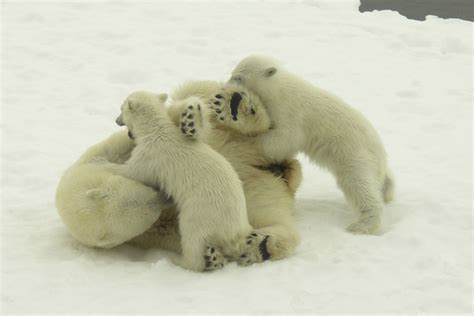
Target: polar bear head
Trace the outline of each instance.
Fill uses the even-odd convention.
[[[271,57],[263,55],[250,55],[242,60],[233,71],[229,83],[239,84],[256,93],[260,96],[264,93],[273,93],[272,88],[272,84],[279,75],[279,67],[277,62]]]
[[[162,116],[166,116],[165,103],[167,99],[167,94],[156,94],[144,91],[137,91],[129,95],[121,107],[121,113],[119,117],[117,117],[116,122],[119,126],[127,126],[129,130],[129,137],[134,138],[135,131],[140,127],[144,126],[148,122],[152,122]]]

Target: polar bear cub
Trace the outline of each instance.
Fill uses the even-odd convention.
[[[345,104],[342,100],[315,86],[280,67],[272,58],[259,55],[251,55],[241,61],[233,71],[230,82],[240,84],[260,97],[268,112],[273,125],[271,130],[258,136],[258,141],[267,155],[277,160],[281,160],[291,157],[301,150],[314,161],[330,170],[335,175],[338,184],[349,202],[359,213],[359,219],[347,228],[354,233],[368,234],[373,233],[379,228],[383,203],[392,200],[394,183],[388,169],[385,150],[376,131],[362,114]]]
[[[241,183],[230,163],[206,144],[188,139],[175,125],[169,117],[164,104],[168,96],[144,92],[135,92],[128,97],[121,108],[121,114],[116,121],[118,125],[126,125],[136,144],[129,160],[123,165],[115,165],[123,175],[152,187],[159,187],[173,198],[179,211],[179,227],[182,239],[182,255],[175,260],[177,264],[195,271],[206,271],[221,268],[225,262],[225,257],[237,258],[251,230],[247,215],[245,197]],[[191,98],[189,107],[199,106],[199,99],[193,104]]]

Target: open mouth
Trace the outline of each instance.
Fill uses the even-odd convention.
[[[240,103],[242,99],[242,97],[239,93],[235,92],[232,96],[230,103],[232,119],[235,121],[237,121],[238,109]]]

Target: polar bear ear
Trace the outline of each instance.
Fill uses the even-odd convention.
[[[160,101],[165,102],[168,98],[168,94],[164,93],[160,93],[162,94],[158,94],[158,96],[160,100]]]
[[[267,78],[272,76],[276,74],[277,72],[277,68],[275,67],[268,67],[270,68],[266,68],[264,72],[265,77],[267,77]]]
[[[138,109],[140,104],[135,102],[128,101],[127,103],[128,109],[132,112],[133,112]]]

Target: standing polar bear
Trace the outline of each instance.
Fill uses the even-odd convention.
[[[179,227],[181,238],[182,255],[174,261],[178,264],[193,271],[209,271],[224,267],[225,257],[238,258],[247,238],[251,233],[251,227],[248,221],[245,198],[241,183],[236,173],[228,161],[204,143],[187,139],[169,118],[165,106],[166,96],[141,91],[130,94],[121,108],[121,113],[116,121],[118,125],[128,127],[130,136],[135,140],[136,145],[129,160],[124,164],[111,164],[115,171],[124,176],[152,187],[159,187],[173,198],[179,211]],[[189,105],[187,109],[192,110],[193,105]],[[194,105],[199,108],[199,102]]]
[[[357,111],[346,104],[340,99],[316,87],[282,68],[272,59],[266,56],[252,55],[242,60],[232,72],[231,83],[241,85],[257,95],[264,104],[273,124],[272,129],[258,136],[258,142],[267,156],[279,160],[291,157],[300,150],[323,167],[327,167],[335,176],[348,201],[359,214],[359,220],[347,227],[350,232],[362,234],[372,234],[379,228],[383,203],[392,200],[394,183],[387,166],[386,154],[380,138],[369,122]]]

